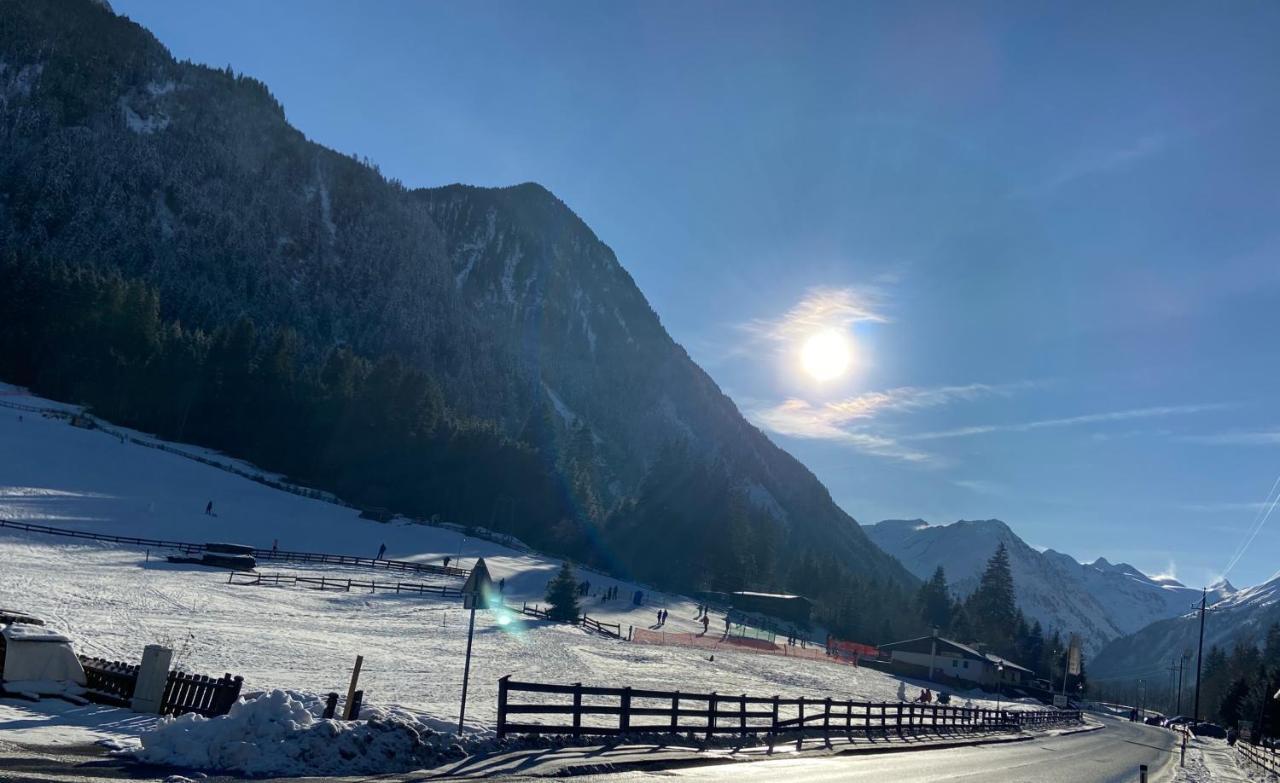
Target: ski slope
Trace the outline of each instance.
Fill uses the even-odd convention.
[[[0,529],[0,605],[33,612],[73,639],[81,653],[137,661],[146,643],[172,646],[178,666],[201,674],[243,674],[246,692],[283,688],[314,693],[343,692],[356,654],[365,656],[360,682],[368,703],[399,706],[442,724],[456,722],[466,639],[466,615],[456,599],[388,593],[326,592],[298,588],[228,585],[225,571],[166,563],[161,552]],[[543,602],[546,584],[560,563],[552,558],[510,549],[448,529],[401,522],[379,523],[358,518],[356,510],[283,492],[208,465],[120,440],[108,433],[71,427],[65,420],[0,407],[0,518],[104,533],[197,542],[229,541],[267,548],[277,539],[281,548],[373,556],[384,542],[388,558],[438,562],[448,555],[467,568],[483,554],[495,581],[505,577],[507,603]],[[477,619],[467,726],[486,727],[495,721],[497,679],[508,674],[519,680],[890,701],[896,699],[900,680],[873,670],[730,650],[706,650],[633,644],[504,612],[480,612]],[[694,601],[588,572],[579,572],[596,589],[617,585],[623,599],[605,603],[588,598],[583,606],[594,618],[627,626],[652,627],[658,606],[670,610],[666,631],[700,631]],[[372,571],[351,568],[263,564],[259,571],[368,578]],[[24,398],[10,387],[1,399],[46,407],[47,401]],[[627,599],[635,589],[646,589],[646,606],[634,608]],[[377,580],[425,581],[377,571]],[[203,513],[208,501],[214,502],[215,517]]]

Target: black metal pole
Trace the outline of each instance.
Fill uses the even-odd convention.
[[[1183,673],[1187,655],[1185,650],[1180,658],[1179,663],[1177,694],[1177,704],[1175,714],[1181,716],[1181,698],[1183,690]]]
[[[1202,589],[1202,600],[1200,608],[1200,619],[1199,644],[1197,656],[1196,675],[1196,685],[1194,701],[1194,712],[1193,717],[1194,721],[1199,722],[1200,712],[1200,692],[1203,651],[1204,629],[1207,594],[1207,588]]]
[[[460,715],[458,723],[458,736],[462,734],[464,724],[467,693],[469,676],[469,672],[475,616],[477,610],[473,606],[470,612],[470,616],[464,668],[464,678],[463,682]]]

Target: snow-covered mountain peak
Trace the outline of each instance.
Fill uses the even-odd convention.
[[[1087,652],[1095,651],[1111,639],[1135,632],[1153,622],[1180,615],[1199,594],[1170,577],[1152,578],[1126,562],[1114,563],[1102,556],[1086,564],[1067,554],[1048,549],[1041,551],[1029,546],[1002,520],[964,520],[948,524],[930,524],[922,520],[885,522],[864,528],[875,544],[896,557],[916,576],[927,579],[939,565],[943,567],[954,591],[961,597],[973,590],[984,566],[1001,542],[1008,548],[1018,602],[1024,612],[1047,628],[1079,633],[1084,639]]]

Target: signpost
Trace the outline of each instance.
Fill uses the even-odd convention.
[[[470,610],[468,634],[464,668],[460,714],[458,724],[458,734],[461,735],[464,725],[470,664],[476,609],[489,609],[489,599],[493,592],[492,581],[482,556],[477,561],[462,589],[464,608]]]

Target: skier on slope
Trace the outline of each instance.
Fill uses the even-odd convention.
[[[209,500],[206,506],[205,513],[206,515],[213,516],[213,501]]]
[[[375,560],[382,560],[384,555],[386,551],[386,547],[385,543],[381,544],[376,557],[375,556]]]

